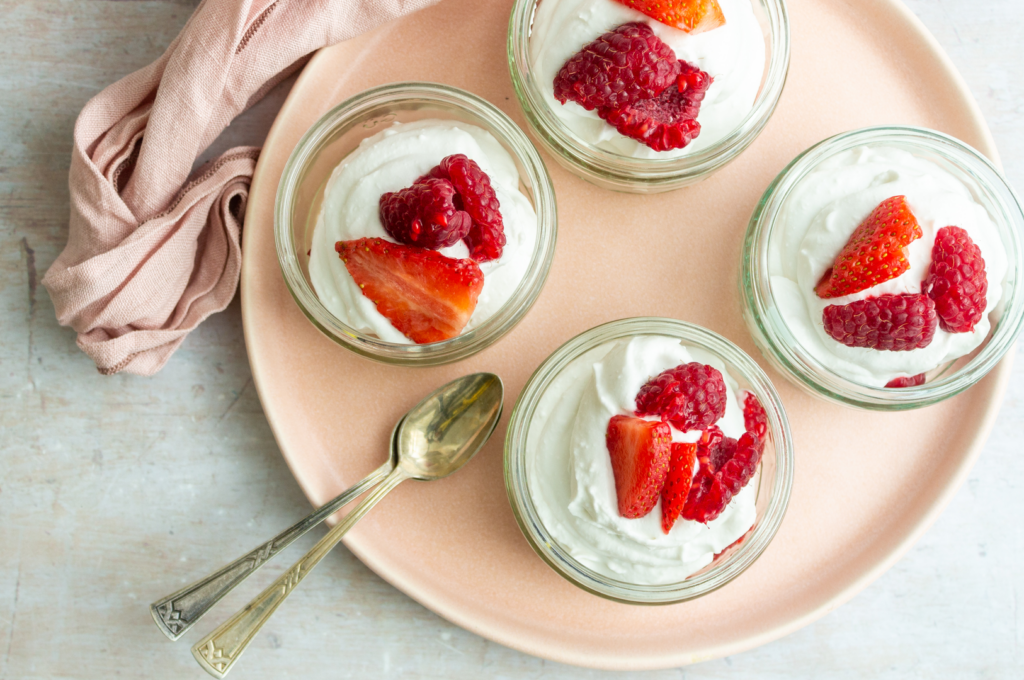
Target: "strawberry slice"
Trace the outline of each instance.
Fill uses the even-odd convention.
[[[667,535],[681,513],[688,496],[697,462],[697,443],[671,443],[671,457],[666,481],[661,493],[662,507],[662,530]]]
[[[903,196],[894,196],[882,202],[858,227],[816,288],[817,296],[826,299],[854,294],[901,275],[910,268],[904,249],[913,241],[922,237],[922,230]]]
[[[432,250],[392,243],[379,238],[366,238],[350,241],[337,241],[335,248],[350,274],[365,296],[374,302],[378,311],[397,329],[417,344],[437,342],[458,336],[472,315],[484,282],[484,277],[478,265],[470,259],[452,259]]]
[[[671,430],[667,423],[647,420],[629,416],[615,416],[610,419],[606,434],[606,443],[611,459],[620,516],[632,519],[644,517],[654,508],[660,496],[667,475],[671,453]]]
[[[695,34],[711,30],[725,25],[726,21],[718,0],[617,0],[622,4],[637,10],[661,23],[674,27],[691,34]]]

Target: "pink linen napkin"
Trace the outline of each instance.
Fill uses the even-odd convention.
[[[161,368],[190,332],[210,314],[223,310],[234,296],[240,272],[240,233],[250,181],[260,150],[254,147],[235,147],[191,174],[194,161],[232,120],[300,66],[314,50],[351,38],[390,20],[433,4],[438,0],[203,0],[179,35],[157,61],[109,86],[87,103],[76,121],[69,179],[71,203],[68,244],[42,280],[53,300],[59,323],[77,330],[79,347],[92,358],[103,375],[122,371],[150,376]]]

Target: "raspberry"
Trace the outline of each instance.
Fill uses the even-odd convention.
[[[710,448],[708,455],[707,461],[711,470],[720,470],[727,462],[733,458],[736,452],[738,442],[734,439],[723,435],[718,427],[713,428],[718,431],[717,435],[713,434],[710,437]]]
[[[655,415],[670,423],[682,432],[707,429],[724,415],[726,404],[726,386],[721,373],[715,368],[695,362],[690,362],[665,371],[648,381],[636,396],[637,416]]]
[[[465,210],[472,219],[472,227],[464,238],[470,251],[470,257],[479,262],[497,259],[501,257],[506,240],[499,202],[488,176],[477,163],[463,154],[455,154],[446,157],[424,177],[416,182],[432,177],[450,181],[457,192],[453,202],[458,210]]]
[[[426,179],[400,191],[383,193],[379,202],[379,216],[386,232],[400,243],[435,250],[453,245],[466,236],[472,225],[471,217],[467,212],[457,209],[454,203],[455,189],[450,181],[438,179]]]
[[[745,430],[756,435],[762,443],[767,440],[768,426],[767,414],[757,398],[753,393],[748,391],[745,396],[743,406]]]
[[[755,433],[745,432],[738,441],[724,436],[716,426],[704,433],[698,445],[697,455],[700,467],[692,482],[688,497],[681,513],[683,518],[707,524],[717,518],[737,493],[749,482],[757,468],[762,454],[763,444]]]
[[[506,240],[502,225],[495,226],[490,224],[474,222],[472,228],[464,239],[469,249],[469,254],[471,258],[479,262],[494,260],[501,257]]]
[[[844,305],[828,305],[823,312],[823,321],[826,333],[835,340],[847,346],[889,351],[907,351],[927,347],[932,341],[937,325],[936,306],[926,294],[902,294],[872,297]]]
[[[856,229],[816,289],[816,295],[825,299],[854,294],[901,275],[910,268],[903,248],[922,236],[922,230],[903,196],[894,196],[880,203]]]
[[[980,249],[965,230],[953,225],[938,230],[933,247],[931,268],[922,288],[934,302],[941,327],[947,332],[954,333],[972,332],[982,317],[987,304],[987,280],[984,261]]]
[[[749,482],[757,468],[763,449],[763,444],[755,434],[746,431],[736,443],[734,455],[718,469],[717,473],[721,481],[734,496]]]
[[[643,23],[636,22],[622,25],[598,38],[584,47],[564,64],[554,79],[554,97],[563,104],[570,100],[589,110],[604,107],[618,108],[642,99],[657,97],[679,76],[679,66],[672,49],[657,37],[649,26]]]
[[[926,383],[926,375],[922,373],[914,376],[904,376],[895,378],[887,383],[884,387],[888,388],[902,388],[916,386]]]
[[[684,61],[679,61],[680,73],[675,87],[669,86],[658,97],[638,100],[619,107],[602,107],[597,113],[621,134],[640,142],[656,151],[663,151],[685,147],[700,134],[700,125],[696,120],[702,102],[713,78],[698,68]]]

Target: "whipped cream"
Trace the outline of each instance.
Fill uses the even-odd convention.
[[[500,259],[478,264],[484,276],[484,284],[475,309],[464,331],[474,328],[496,313],[516,291],[529,268],[537,237],[537,216],[529,199],[520,192],[518,171],[512,157],[491,134],[480,128],[456,121],[431,119],[408,123],[398,123],[366,139],[334,169],[325,187],[323,204],[313,233],[309,265],[311,282],[320,300],[340,321],[359,331],[393,343],[412,344],[361,292],[335,250],[336,241],[375,237],[394,242],[384,229],[379,216],[379,200],[382,194],[401,190],[429,171],[448,155],[462,153],[477,162],[490,179],[499,201],[507,241]],[[468,247],[461,242],[438,251],[448,257],[462,259],[468,257]]]
[[[527,440],[526,462],[530,496],[549,534],[580,563],[601,574],[633,584],[652,585],[679,582],[709,564],[717,554],[745,534],[756,520],[756,492],[760,471],[735,497],[719,517],[707,525],[679,518],[667,536],[661,529],[661,502],[644,518],[626,519],[619,515],[613,472],[605,438],[610,417],[634,413],[636,394],[649,379],[667,369],[695,360],[721,370],[727,386],[726,414],[716,423],[726,435],[738,439],[744,432],[742,408],[737,399],[737,387],[720,359],[707,352],[685,346],[676,338],[651,335],[608,342],[581,355],[567,365],[551,383],[537,405]],[[672,441],[697,441],[702,432],[681,433],[672,427]]]
[[[990,330],[989,314],[1000,302],[1007,261],[995,223],[967,186],[937,164],[896,147],[858,147],[826,159],[795,187],[780,210],[768,248],[769,268],[772,290],[783,319],[800,344],[831,371],[867,386],[883,387],[894,378],[925,373],[971,352],[983,342]],[[971,333],[948,333],[938,326],[933,341],[925,348],[898,352],[848,347],[829,337],[823,328],[823,308],[886,294],[920,293],[932,261],[932,248],[938,229],[954,225],[966,230],[983,253],[988,281],[987,304],[984,316]],[[924,235],[906,248],[910,268],[898,277],[852,295],[821,300],[813,290],[857,227],[884,199],[903,194]]]
[[[712,146],[737,128],[752,108],[762,82],[765,65],[765,41],[762,29],[754,14],[751,0],[719,0],[726,22],[724,26],[693,35],[659,22],[614,0],[541,0],[537,6],[530,39],[531,63],[546,103],[559,119],[581,139],[604,150],[637,158],[672,158],[692,154]],[[659,152],[620,134],[594,111],[588,111],[571,100],[563,105],[554,98],[553,85],[556,75],[565,63],[583,47],[601,35],[629,22],[646,22],[658,37],[670,46],[678,58],[697,66],[715,78],[701,105],[698,120],[702,128],[699,136],[684,148]]]

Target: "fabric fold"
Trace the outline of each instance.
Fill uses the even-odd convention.
[[[184,28],[158,60],[106,88],[86,104],[76,122],[69,180],[71,198],[68,243],[42,280],[54,303],[58,322],[78,332],[78,345],[105,375],[124,371],[147,376],[159,371],[188,334],[210,315],[226,308],[236,292],[241,264],[240,235],[251,178],[259,155],[258,147],[233,148],[193,173],[193,163],[233,119],[305,62],[314,50],[346,40],[393,19],[433,4],[437,0],[313,0],[202,0]]]

